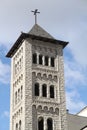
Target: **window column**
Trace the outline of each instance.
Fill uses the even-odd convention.
[[[51,98],[50,97],[49,87],[47,85],[47,98]]]
[[[39,64],[39,54],[37,52],[37,64]]]
[[[44,130],[47,130],[47,119],[48,118],[44,117]]]
[[[40,96],[41,98],[42,96],[42,86],[41,84],[39,88]]]
[[[49,61],[48,66],[51,66],[51,58],[49,56],[49,60],[48,63]]]
[[[43,65],[45,65],[45,57],[44,55],[42,61],[43,59]]]

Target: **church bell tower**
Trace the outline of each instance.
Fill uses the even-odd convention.
[[[11,77],[10,104],[10,130],[67,130],[66,109],[65,91],[64,84],[64,70],[63,55],[63,51],[64,47],[68,44],[68,42],[57,40],[53,38],[53,37],[37,24],[35,24],[31,30],[27,33],[21,33],[21,34],[10,50],[7,54],[6,56],[10,58],[11,58]]]

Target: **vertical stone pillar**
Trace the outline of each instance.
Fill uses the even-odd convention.
[[[39,87],[40,97],[42,97],[42,85],[40,83]]]
[[[37,52],[37,64],[39,64],[39,54]]]
[[[48,85],[47,88],[47,98],[50,98],[49,87]]]
[[[43,65],[45,65],[45,56],[43,56]]]
[[[47,120],[48,119],[44,118],[44,130],[47,130]]]
[[[49,57],[48,65],[51,66],[51,58]]]

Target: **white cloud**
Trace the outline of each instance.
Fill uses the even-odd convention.
[[[2,63],[1,59],[0,61],[0,82],[6,84],[10,82],[10,66],[7,64]]]
[[[87,85],[86,80],[87,82],[87,74],[85,74],[85,71],[82,66],[77,63],[76,61],[72,60],[71,61],[67,60],[65,63],[65,77],[66,87],[76,88],[79,87],[77,86],[82,87]]]
[[[84,107],[87,105],[82,101],[81,100],[79,93],[75,90],[70,91],[72,92],[67,92],[66,95],[67,105],[67,109],[69,109],[71,113],[74,113],[75,114]]]
[[[77,62],[76,61],[74,58],[73,54],[72,56],[67,58],[68,57],[64,57],[66,58],[65,61],[65,81],[66,91],[67,107],[70,111],[72,113],[76,113],[81,110],[85,105],[86,107],[86,103],[82,100],[82,98],[84,94],[81,93],[81,90],[85,91],[84,90],[86,89],[87,85],[87,75],[86,73],[87,69],[85,69],[82,65]]]

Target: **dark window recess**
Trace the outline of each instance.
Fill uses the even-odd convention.
[[[42,95],[43,97],[47,97],[47,87],[45,83],[43,86],[42,84]]]
[[[16,122],[16,130],[18,130],[18,124]]]
[[[47,127],[48,129],[46,130],[53,130],[53,123],[51,118],[47,119]]]
[[[45,65],[48,66],[48,61],[49,63],[48,59],[49,60],[48,56],[45,56]]]
[[[54,86],[50,86],[50,98],[54,98]]]
[[[19,122],[19,130],[21,130],[21,119]]]
[[[43,64],[43,59],[42,61],[43,56],[41,55],[39,55],[39,64],[43,65],[41,64]]]
[[[39,84],[37,82],[35,85],[35,96],[39,96]]]
[[[41,116],[38,120],[38,130],[44,130],[44,122],[42,117]]]
[[[54,67],[55,66],[54,62],[54,58],[52,56],[51,61],[51,67]]]
[[[32,57],[33,59],[33,63],[36,64],[37,64],[37,54],[36,53],[32,55],[34,56]]]

